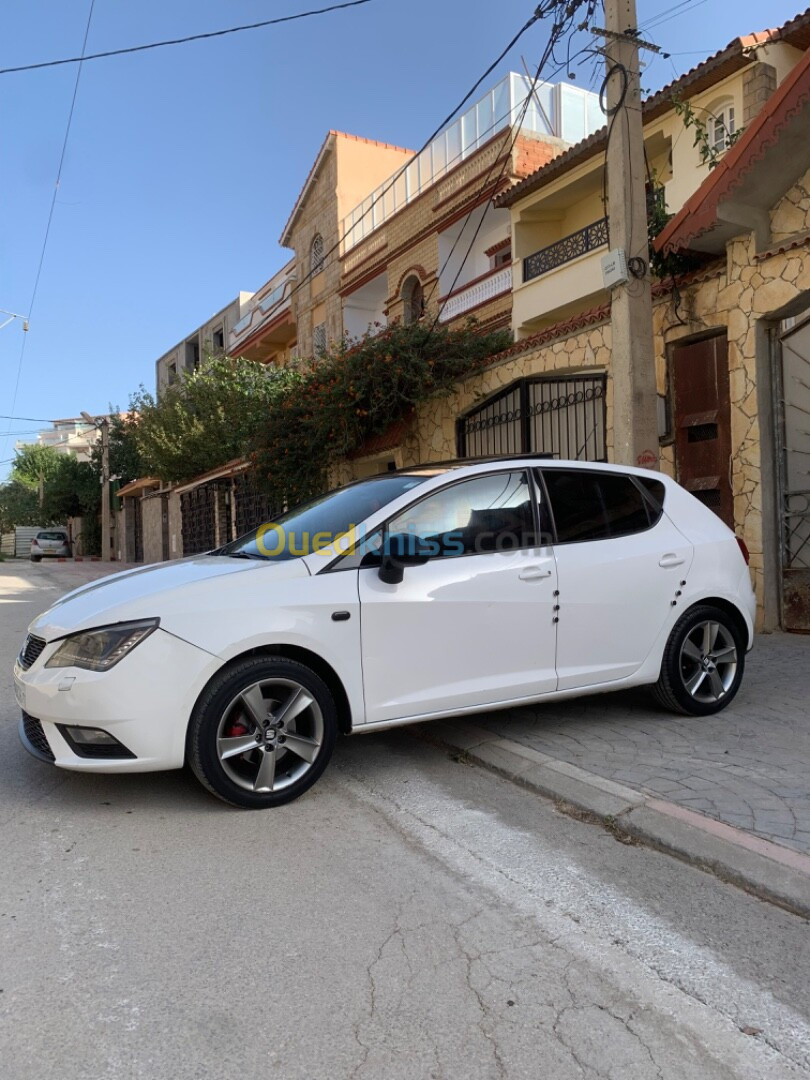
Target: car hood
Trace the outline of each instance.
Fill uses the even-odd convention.
[[[263,583],[310,576],[307,567],[300,559],[277,562],[235,559],[227,556],[200,555],[185,559],[129,570],[92,582],[68,593],[31,623],[30,632],[49,641],[67,634],[103,625],[143,618],[170,618],[174,613],[191,605],[204,605],[206,594],[220,589],[233,575],[261,574]]]

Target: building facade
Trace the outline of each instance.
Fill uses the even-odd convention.
[[[810,16],[802,16],[776,31],[740,38],[644,103],[644,134],[651,175],[675,221],[662,235],[662,251],[695,257],[691,272],[664,276],[653,285],[654,341],[662,466],[735,528],[748,545],[760,607],[760,626],[797,628],[805,617],[808,564],[807,479],[796,467],[806,449],[795,420],[805,406],[794,353],[805,351],[802,314],[810,272],[805,256],[808,200],[804,170],[809,166],[810,120],[801,103],[808,80],[806,50],[810,44]],[[543,452],[584,460],[614,460],[610,293],[602,286],[601,257],[608,250],[609,226],[603,205],[606,132],[602,131],[562,154],[494,200],[511,214],[514,344],[480,373],[462,381],[452,396],[424,405],[390,451],[402,464],[467,454]],[[703,162],[675,98],[701,117],[715,153]],[[713,211],[710,195],[731,168],[728,194]],[[786,337],[791,343],[790,361],[774,360],[776,343]],[[780,404],[779,389],[792,380],[794,398]],[[689,228],[702,212],[712,218],[704,229]],[[793,127],[778,119],[789,113]]]
[[[253,294],[248,292],[240,292],[236,298],[162,356],[156,362],[156,387],[158,395],[167,387],[173,385],[182,374],[194,372],[206,358],[220,356],[226,352],[232,329],[245,315]]]

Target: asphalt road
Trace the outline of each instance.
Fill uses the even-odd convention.
[[[498,777],[456,760],[405,732],[341,740],[332,767],[311,793],[287,808],[259,813],[233,811],[211,798],[185,773],[103,778],[64,774],[27,756],[18,743],[10,667],[28,621],[61,593],[67,573],[60,568],[0,563],[0,1076],[5,1080],[141,1078],[195,1080],[257,1076],[299,1080],[497,1080],[597,1080],[758,1080],[810,1076],[809,959],[807,923],[665,856],[619,843],[605,830],[558,815],[548,803]]]

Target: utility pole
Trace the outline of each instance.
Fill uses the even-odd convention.
[[[110,550],[111,546],[110,489],[109,448],[109,418],[105,416],[98,418],[91,417],[88,413],[82,411],[81,416],[86,422],[99,430],[102,454],[102,472],[101,481],[102,485],[101,528],[101,559],[106,562],[111,560]]]
[[[653,341],[651,284],[649,264],[645,161],[641,104],[639,47],[651,47],[638,39],[636,0],[605,0],[606,29],[593,31],[605,37],[607,122],[608,126],[607,173],[610,250],[625,253],[628,273],[626,282],[613,286],[611,302],[613,403],[615,462],[658,469],[659,455],[654,345]]]
[[[102,525],[101,529],[102,539],[102,561],[110,561],[111,555],[110,551],[111,543],[110,527],[111,523],[110,516],[110,480],[109,457],[109,419],[105,417],[99,422],[102,451]]]

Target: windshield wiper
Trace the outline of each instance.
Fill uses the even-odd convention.
[[[270,561],[269,557],[256,553],[249,552],[242,550],[241,551],[231,552],[221,551],[216,554],[222,554],[232,558],[251,559],[265,561]]]

